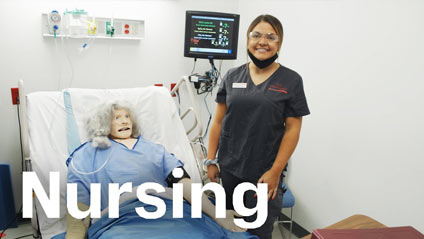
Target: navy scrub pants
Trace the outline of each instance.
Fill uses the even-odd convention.
[[[261,239],[272,239],[273,224],[277,219],[280,214],[282,203],[283,191],[281,186],[283,177],[280,178],[277,196],[274,200],[270,199],[268,202],[268,215],[267,219],[264,224],[260,227],[255,229],[250,229],[247,231],[257,236]],[[226,195],[226,205],[228,210],[234,210],[232,198],[235,187],[241,183],[247,182],[234,176],[229,172],[224,171],[226,170],[221,170],[220,174]],[[255,191],[247,191],[244,196],[244,203],[245,207],[250,208],[254,208],[257,203],[257,199],[258,198],[254,197]],[[252,222],[256,220],[257,215],[255,214],[243,219],[248,222]],[[249,182],[255,185],[257,182]]]

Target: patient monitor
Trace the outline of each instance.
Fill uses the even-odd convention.
[[[184,44],[184,56],[187,57],[194,58],[195,62],[199,58],[208,58],[212,68],[204,74],[206,75],[194,75],[189,79],[193,82],[198,94],[210,92],[216,85],[220,72],[215,68],[214,59],[221,59],[228,60],[237,58],[237,51],[239,27],[239,15],[237,14],[215,12],[195,11],[187,11],[186,14],[185,37]]]

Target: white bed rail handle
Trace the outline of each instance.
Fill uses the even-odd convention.
[[[193,141],[194,141],[202,137],[203,133],[203,128],[196,105],[194,94],[194,90],[188,76],[183,76],[177,83],[175,87],[171,90],[170,95],[174,95],[184,82],[185,82],[191,103],[192,106],[187,109],[183,114],[181,117],[182,120],[189,112],[192,112],[194,116],[195,120],[195,121],[192,127],[187,131],[186,132],[188,136],[198,125],[199,130],[198,134],[196,134],[192,140]]]
[[[195,117],[194,120],[195,121],[193,125],[190,129],[186,131],[186,134],[189,135],[196,127],[198,123],[198,120],[194,111],[193,107],[190,107],[182,114],[181,119],[183,119],[189,114],[187,113],[193,112]]]

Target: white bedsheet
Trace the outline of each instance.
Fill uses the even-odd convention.
[[[134,103],[140,122],[143,137],[164,146],[168,151],[174,153],[176,157],[185,163],[185,168],[195,182],[201,182],[195,159],[174,102],[167,89],[153,86],[144,88],[118,89],[69,89],[76,121],[81,141],[85,142],[87,138],[84,129],[84,118],[87,112],[99,103],[116,98],[124,99]],[[65,162],[68,156],[66,130],[66,115],[62,92],[36,92],[27,95],[27,111],[30,152],[33,168],[48,194],[49,172],[56,171],[60,172],[61,178],[61,219],[48,219],[37,200],[36,204],[41,232],[44,238],[48,238],[66,230],[65,218],[66,212],[65,196],[67,168]]]

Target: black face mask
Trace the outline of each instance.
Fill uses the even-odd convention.
[[[257,58],[248,50],[248,54],[250,58],[256,66],[260,68],[261,69],[265,68],[272,64],[278,57],[278,53],[275,54],[275,55],[268,59],[264,60],[260,60]]]

